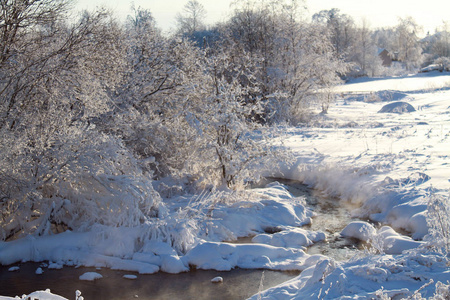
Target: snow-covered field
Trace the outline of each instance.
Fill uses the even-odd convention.
[[[427,298],[432,297],[437,290],[448,297],[448,286],[435,282],[447,283],[450,279],[449,264],[445,257],[423,250],[414,250],[401,254],[402,250],[417,247],[419,243],[392,230],[409,233],[414,239],[422,239],[427,233],[426,211],[430,194],[441,195],[448,199],[450,184],[450,76],[439,73],[374,80],[356,80],[337,89],[342,96],[327,115],[318,117],[315,127],[290,129],[291,136],[286,143],[298,153],[298,166],[286,174],[288,178],[300,180],[320,190],[325,194],[338,197],[342,200],[361,206],[352,212],[355,216],[388,225],[377,230],[365,222],[349,224],[341,234],[365,240],[370,237],[384,255],[370,255],[365,258],[337,263],[331,260],[326,260],[302,272],[300,276],[284,284],[262,293],[262,299],[332,299],[339,298],[380,299],[385,296],[397,299],[410,297],[416,292]],[[407,113],[379,113],[383,106],[393,102],[406,102],[412,105],[416,111]]]
[[[450,271],[446,257],[426,249],[427,243],[421,241],[427,234],[426,210],[430,195],[447,197],[450,186],[450,76],[444,73],[432,73],[425,75],[354,81],[338,88],[339,98],[326,115],[319,115],[310,127],[286,128],[288,138],[284,143],[295,151],[298,162],[278,176],[304,182],[322,193],[355,205],[354,216],[384,225],[378,229],[368,222],[353,222],[343,230],[343,235],[373,242],[373,248],[366,254],[340,263],[322,255],[309,255],[304,252],[305,247],[325,239],[325,233],[305,230],[299,227],[314,221],[314,213],[306,207],[305,199],[293,197],[281,184],[273,183],[264,188],[236,193],[207,193],[195,197],[177,196],[166,202],[166,213],[156,222],[142,225],[138,228],[105,228],[100,226],[87,233],[67,232],[53,236],[35,237],[0,243],[0,264],[13,265],[22,261],[50,261],[49,267],[61,267],[66,265],[104,267],[146,274],[162,271],[172,273],[187,272],[190,268],[224,270],[243,268],[303,271],[299,276],[288,282],[255,295],[253,299],[322,299],[349,298],[368,299],[385,296],[400,298],[411,296],[416,291],[426,297],[431,297],[440,288],[450,280]],[[416,111],[401,113],[379,113],[383,106],[396,102],[408,102]],[[243,236],[254,236],[252,243],[242,244],[229,243]],[[60,299],[48,292],[42,292],[42,299]],[[94,274],[87,274],[84,279],[106,280]]]

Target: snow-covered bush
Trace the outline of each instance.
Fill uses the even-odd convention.
[[[432,192],[429,196],[428,204],[427,219],[427,224],[429,228],[429,234],[424,238],[428,243],[428,245],[436,250],[441,253],[448,256],[450,252],[450,196],[446,197]]]
[[[445,284],[439,281],[436,284],[436,291],[432,299],[435,300],[439,300],[450,299],[450,283],[448,282]]]
[[[0,150],[5,154],[0,162],[4,166],[14,159],[15,167],[2,171],[2,200],[0,204],[2,212],[1,225],[1,238],[6,239],[22,233],[45,234],[60,232],[66,229],[86,229],[96,223],[111,226],[137,226],[153,215],[157,214],[160,199],[158,194],[153,190],[150,178],[143,175],[135,160],[119,141],[100,133],[71,130],[71,135],[63,135],[60,140],[54,140],[53,146],[39,153],[35,152],[35,159],[31,160],[23,141],[19,141],[18,146],[8,151],[8,145],[1,145]]]
[[[264,2],[238,1],[235,6],[235,10],[230,20],[220,27],[223,33],[225,46],[233,50],[235,58],[247,55],[260,66],[260,70],[254,74],[260,84],[261,94],[269,105],[269,111],[266,116],[268,121],[275,122],[286,122],[297,124],[305,119],[309,112],[310,107],[317,105],[326,110],[328,103],[333,97],[321,97],[324,93],[318,93],[323,88],[328,88],[340,82],[339,74],[344,74],[347,70],[347,64],[334,56],[330,33],[322,24],[311,24],[302,20],[304,8],[299,1],[281,2],[268,3]]]
[[[134,226],[143,222],[153,214],[158,205],[159,197],[153,190],[150,178],[144,176],[135,159],[118,138],[99,132],[96,125],[111,108],[109,95],[121,79],[124,68],[122,34],[117,24],[106,11],[101,10],[91,13],[84,12],[78,21],[71,24],[64,23],[67,1],[48,1],[41,2],[24,2],[19,6],[15,1],[2,6],[2,17],[21,13],[23,18],[11,19],[10,38],[1,46],[6,48],[0,61],[0,116],[0,182],[1,240],[16,238],[24,234],[40,235],[63,231],[67,229],[82,230],[96,223],[112,226]]]
[[[259,177],[264,170],[272,167],[268,158],[274,156],[274,147],[264,140],[268,136],[260,123],[263,110],[261,99],[260,83],[255,75],[259,71],[258,61],[245,54],[237,56],[234,50],[218,46],[212,49],[201,50],[191,41],[177,37],[170,39],[162,37],[154,27],[151,17],[143,19],[139,15],[127,29],[129,71],[125,77],[115,100],[120,109],[116,109],[107,127],[103,125],[104,131],[112,131],[123,137],[125,143],[142,162],[145,169],[151,171],[157,179],[169,176],[187,183],[202,187],[222,185],[228,187],[235,187]],[[259,163],[255,166],[257,160],[263,158],[266,164]]]

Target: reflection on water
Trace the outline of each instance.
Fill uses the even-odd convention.
[[[261,277],[263,270],[244,270],[238,269],[226,272],[194,270],[188,273],[176,274],[159,273],[150,275],[144,275],[134,274],[139,277],[135,280],[124,279],[122,275],[134,273],[123,271],[117,271],[106,269],[97,270],[93,268],[78,268],[66,267],[60,270],[51,270],[44,268],[43,275],[36,275],[35,270],[41,265],[37,263],[25,263],[20,265],[20,271],[9,272],[8,267],[0,266],[0,296],[19,296],[38,290],[44,290],[49,287],[52,292],[70,299],[75,299],[75,291],[80,290],[85,300],[153,299],[157,300],[174,299],[245,299],[257,293],[259,289]],[[279,272],[265,270],[263,283],[264,289],[274,286],[297,276],[299,272]],[[99,272],[103,278],[93,282],[81,281],[77,278],[85,272]],[[219,275],[224,279],[223,283],[211,283],[211,279]]]

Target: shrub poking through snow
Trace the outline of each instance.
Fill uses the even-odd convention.
[[[439,252],[445,255],[449,255],[450,247],[450,196],[444,197],[433,192],[429,195],[428,206],[427,218],[427,222],[429,229],[429,234],[425,238],[426,241],[428,241],[428,245],[435,249]]]

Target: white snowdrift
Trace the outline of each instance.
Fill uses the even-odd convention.
[[[415,74],[417,75],[412,75],[396,77],[372,79],[365,78],[355,79],[348,84],[337,87],[336,91],[340,93],[345,92],[373,92],[387,90],[401,91],[405,92],[424,91],[433,90],[448,87],[450,84],[450,76],[447,74]]]
[[[60,234],[36,238],[32,236],[9,242],[0,242],[0,263],[7,265],[22,261],[50,261],[49,268],[60,268],[64,265],[94,267],[105,267],[117,270],[133,271],[142,274],[150,274],[160,271],[171,273],[188,272],[190,264],[205,269],[229,270],[236,267],[247,268],[263,268],[280,270],[289,269],[302,269],[314,260],[300,250],[287,248],[308,246],[325,238],[324,234],[305,230],[294,227],[310,223],[313,212],[304,206],[305,202],[303,198],[294,198],[280,183],[272,183],[267,187],[240,194],[244,199],[229,203],[221,203],[214,195],[205,199],[196,207],[191,204],[177,201],[167,203],[167,209],[178,213],[168,212],[167,220],[162,218],[155,224],[147,223],[139,227],[126,227],[110,228],[97,225],[92,231],[83,233],[66,231]],[[267,245],[259,245],[235,246],[219,242],[223,240],[234,240],[238,237],[255,235],[278,227],[283,231],[274,235],[273,241],[266,244],[283,243],[282,247],[275,248]],[[231,260],[216,255],[208,256],[205,248],[213,246],[223,249],[231,249],[229,254],[236,258]],[[179,211],[179,205],[188,205],[186,211]],[[182,248],[187,248],[187,254],[183,253]],[[188,203],[193,198],[187,198]],[[208,244],[206,241],[217,243]]]
[[[69,300],[65,298],[51,293],[49,289],[48,289],[44,291],[36,291],[30,294],[26,295],[25,299],[30,299],[49,300]],[[24,298],[14,297],[10,297],[0,296],[0,300],[13,300],[22,299]]]
[[[283,231],[272,234],[259,234],[252,238],[252,242],[257,243],[266,244],[278,247],[293,248],[300,248],[310,246],[318,242],[324,241],[326,237],[325,233],[321,232],[317,232],[305,230],[300,228],[291,228],[284,228]]]
[[[431,254],[410,254],[412,255],[392,256],[388,255],[380,256],[371,256],[354,261],[341,263],[326,259],[305,270],[297,277],[276,287],[271,288],[250,298],[254,300],[259,299],[331,299],[379,299],[381,293],[394,299],[400,299],[409,297],[417,290],[429,282],[431,277],[435,282],[420,291],[423,296],[429,298],[434,294],[436,281],[447,282],[450,278],[446,261],[442,257]]]
[[[388,254],[400,254],[404,251],[414,249],[425,244],[422,242],[413,240],[412,238],[402,235],[398,233],[388,226],[383,226],[377,231],[374,226],[366,222],[360,221],[355,221],[346,226],[341,232],[341,236],[354,238],[371,243],[373,247],[378,247],[378,250]]]
[[[342,230],[341,235],[345,237],[355,238],[359,240],[367,242],[369,239],[373,238],[376,234],[376,230],[373,225],[363,221],[354,221],[349,224]]]
[[[415,249],[425,244],[420,241],[416,241],[411,238],[407,236],[402,235],[394,231],[390,226],[384,226],[378,230],[377,235],[383,242],[384,249],[385,253],[390,254],[400,254],[407,250]]]
[[[100,274],[95,272],[87,272],[79,276],[79,280],[90,281],[95,281],[95,280],[103,278],[104,277]]]
[[[198,269],[203,269],[207,270],[212,269],[220,271],[228,271],[237,267],[247,269],[261,269],[284,270],[302,270],[316,263],[325,257],[321,255],[308,255],[299,249],[276,247],[260,244],[238,244],[220,243],[206,242],[199,245],[187,253],[182,259],[188,264],[193,265]]]
[[[407,102],[403,102],[399,101],[401,102],[396,102],[387,104],[383,106],[379,112],[380,113],[398,113],[396,114],[408,113],[416,111],[414,107],[408,103]]]

